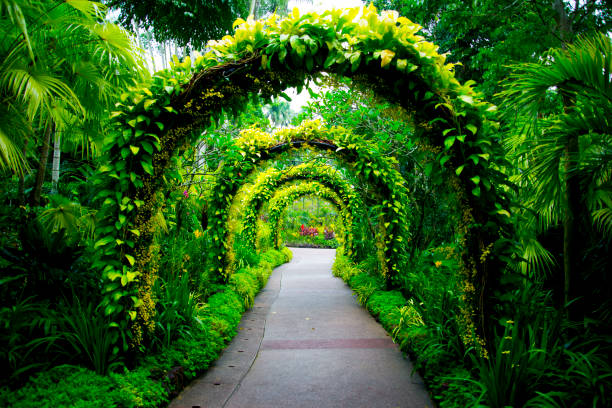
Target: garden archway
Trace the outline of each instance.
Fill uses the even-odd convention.
[[[353,188],[335,167],[319,165],[314,163],[305,163],[285,170],[280,170],[273,168],[259,174],[251,190],[250,196],[244,206],[243,230],[247,238],[254,237],[256,221],[262,204],[271,198],[277,189],[288,183],[300,180],[309,181],[316,181],[337,192],[352,212],[362,211],[364,207],[359,195],[355,193]],[[351,252],[352,246],[346,246],[347,253]],[[254,239],[250,240],[249,245],[254,246]],[[352,225],[347,225],[347,229],[352,229]]]
[[[351,170],[376,189],[379,193],[381,204],[381,217],[384,221],[380,226],[387,231],[382,231],[383,240],[384,264],[388,266],[388,274],[397,274],[399,266],[399,260],[405,240],[410,240],[410,205],[412,201],[399,170],[397,161],[392,157],[386,157],[376,150],[373,145],[362,138],[341,127],[326,128],[318,121],[306,121],[296,128],[284,129],[269,134],[257,129],[244,130],[233,146],[228,147],[226,154],[227,159],[218,171],[217,180],[212,189],[214,193],[209,202],[207,230],[212,237],[214,245],[209,251],[210,255],[209,262],[220,273],[224,273],[223,254],[232,249],[228,226],[229,202],[233,202],[233,197],[244,182],[233,177],[234,173],[247,174],[254,170],[261,161],[273,159],[285,150],[292,148],[310,148],[331,151],[341,162],[351,163]],[[269,197],[273,191],[272,186],[264,183],[260,187],[262,191],[261,198],[254,200],[254,205],[247,205],[246,225],[247,235],[254,239],[253,230],[261,201]],[[311,171],[319,172],[315,165]],[[256,192],[252,194],[259,197]]]
[[[113,316],[123,331],[131,330],[133,345],[138,345],[153,327],[154,303],[150,293],[156,274],[155,250],[151,245],[153,237],[151,219],[160,203],[165,178],[172,177],[167,171],[181,149],[198,139],[200,129],[220,120],[225,112],[239,112],[254,94],[268,100],[290,86],[302,87],[308,79],[323,71],[352,76],[355,82],[367,86],[413,113],[417,135],[438,150],[438,171],[445,171],[457,196],[462,217],[457,229],[462,238],[461,270],[465,303],[460,321],[467,340],[476,338],[475,323],[483,327],[488,289],[493,287],[490,275],[500,272],[505,264],[504,257],[509,244],[508,201],[500,187],[507,179],[497,169],[496,161],[502,156],[495,137],[495,124],[486,119],[492,105],[478,99],[470,84],[461,84],[454,78],[452,64],[445,64],[445,57],[437,53],[437,48],[417,34],[421,27],[393,13],[378,13],[370,7],[330,11],[320,15],[295,13],[282,20],[272,17],[265,21],[239,22],[235,34],[210,44],[210,52],[193,60],[175,61],[173,69],[157,73],[149,85],[125,92],[114,115],[116,130],[105,138],[106,163],[99,168],[95,180],[102,219],[97,228],[99,259],[96,263],[105,282],[104,299],[105,313]]]
[[[294,185],[277,190],[270,203],[269,210],[269,222],[272,226],[273,236],[273,241],[276,249],[280,249],[282,245],[282,237],[281,228],[282,216],[287,207],[300,198],[307,196],[312,196],[324,199],[331,203],[337,208],[341,215],[344,232],[344,237],[341,245],[345,248],[352,248],[352,232],[347,231],[353,224],[353,214],[347,204],[336,192],[322,184],[317,182],[309,182],[304,184]]]

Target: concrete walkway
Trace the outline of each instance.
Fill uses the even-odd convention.
[[[412,365],[402,354],[383,329],[355,299],[343,281],[332,276],[331,271],[335,251],[319,249],[292,249],[294,256],[293,261],[276,269],[265,287],[256,298],[254,308],[244,315],[237,335],[213,367],[202,377],[191,384],[170,404],[170,408],[215,407],[237,408],[310,407],[322,408],[331,407],[416,407],[434,407],[418,374],[411,375]]]

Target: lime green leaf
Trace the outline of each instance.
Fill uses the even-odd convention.
[[[459,95],[458,98],[464,102],[468,104],[473,104],[474,102],[472,96],[468,95]]]
[[[133,266],[135,262],[135,258],[131,255],[127,254],[125,254],[125,258],[127,259],[131,266]]]
[[[395,55],[395,52],[387,49],[382,51],[381,52],[381,67],[384,67],[389,64]]]
[[[151,175],[154,175],[153,167],[152,164],[144,160],[141,161],[141,166],[142,166],[144,171]]]
[[[138,152],[139,152],[140,148],[136,146],[130,145],[130,149],[135,156]]]
[[[116,306],[111,304],[106,306],[104,314],[107,316],[111,315],[115,310],[116,308]]]
[[[450,149],[453,145],[456,139],[456,137],[454,136],[448,136],[450,137],[446,137],[444,141],[445,148],[446,150]]]
[[[232,26],[232,30],[233,29],[237,26],[241,24],[245,23],[245,20],[241,18],[239,18],[235,20]]]
[[[150,106],[153,105],[156,101],[156,99],[147,99],[146,101],[145,99],[144,106],[145,110],[149,110]]]
[[[111,236],[107,236],[99,240],[94,244],[94,248],[95,248],[106,245],[114,240],[115,239]]]

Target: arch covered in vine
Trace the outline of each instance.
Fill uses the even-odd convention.
[[[270,134],[257,129],[244,130],[234,144],[228,147],[225,155],[227,159],[218,171],[216,182],[212,188],[213,194],[209,199],[207,230],[212,237],[214,246],[209,249],[209,266],[214,267],[220,273],[225,273],[224,254],[232,248],[228,225],[229,205],[238,190],[244,182],[235,178],[235,174],[247,174],[254,170],[261,161],[272,159],[289,148],[310,148],[331,151],[341,162],[350,163],[350,168],[365,182],[375,187],[380,194],[382,225],[386,230],[382,234],[385,238],[383,243],[384,263],[389,274],[397,274],[399,266],[399,260],[405,240],[410,240],[410,207],[412,200],[405,185],[404,179],[398,169],[399,165],[395,158],[384,156],[376,148],[361,137],[341,127],[326,128],[318,121],[306,121],[295,128],[283,129]],[[257,197],[252,204],[246,206],[245,224],[246,236],[254,240],[254,228],[261,201],[269,198],[273,192],[273,188],[265,183],[257,187],[251,196]]]
[[[353,214],[349,205],[335,191],[324,185],[318,182],[309,182],[301,184],[288,186],[277,190],[270,202],[268,211],[269,217],[268,222],[271,224],[273,233],[273,240],[276,250],[282,246],[282,238],[281,229],[282,215],[288,206],[300,198],[306,196],[318,197],[327,200],[339,210],[341,217],[344,231],[343,248],[352,248],[352,233],[348,231],[353,224]]]
[[[285,170],[271,168],[259,174],[251,189],[249,197],[243,207],[243,231],[249,245],[254,246],[254,240],[256,223],[262,204],[271,199],[276,191],[284,185],[298,180],[315,181],[329,188],[338,194],[353,213],[363,211],[363,204],[359,195],[355,192],[353,187],[335,167],[325,166],[314,163],[304,163]],[[345,248],[347,255],[352,254],[352,233],[353,223],[345,225],[348,233],[351,237],[347,237]]]
[[[495,134],[495,123],[487,118],[495,107],[480,100],[469,83],[461,84],[454,77],[452,64],[447,64],[435,46],[418,34],[421,26],[393,13],[378,13],[370,7],[300,15],[295,13],[280,21],[274,16],[264,21],[239,21],[234,35],[209,43],[209,52],[192,60],[175,61],[172,69],[157,73],[147,85],[132,89],[123,95],[113,115],[116,129],[105,137],[106,163],[99,168],[94,181],[98,190],[97,201],[101,209],[95,245],[100,258],[92,265],[98,268],[105,283],[103,308],[125,332],[130,328],[132,345],[140,344],[147,332],[153,331],[154,302],[151,293],[157,266],[151,219],[161,204],[164,185],[174,175],[168,171],[180,151],[195,142],[201,135],[201,129],[219,121],[226,112],[239,112],[253,96],[268,99],[289,87],[301,87],[311,78],[323,71],[352,77],[354,83],[366,86],[413,113],[417,136],[439,150],[437,170],[445,173],[457,196],[462,217],[457,229],[462,239],[461,270],[465,305],[460,319],[466,339],[475,337],[475,322],[484,327],[486,301],[495,286],[490,276],[503,270],[509,242],[508,201],[501,187],[506,181],[497,164],[502,156]],[[213,239],[223,240],[216,230],[210,229]],[[241,184],[240,177],[234,174],[236,185]],[[221,208],[223,197],[214,207]],[[224,186],[233,191],[234,184]]]

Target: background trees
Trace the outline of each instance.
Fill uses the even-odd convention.
[[[125,27],[143,26],[151,29],[156,40],[161,42],[171,40],[175,42],[181,47],[188,46],[194,49],[203,49],[208,40],[221,38],[231,32],[233,22],[238,18],[246,18],[250,13],[259,18],[268,13],[276,12],[281,15],[286,12],[288,0],[222,0],[168,1],[158,0],[154,1],[140,0],[103,0],[108,6],[119,10],[119,21]]]
[[[401,14],[424,26],[427,37],[440,47],[440,52],[449,52],[449,60],[463,64],[457,68],[457,75],[462,81],[475,80],[487,99],[491,100],[495,93],[500,90],[499,82],[508,75],[510,63],[537,61],[544,52],[553,47],[561,47],[573,41],[577,35],[593,33],[597,31],[608,32],[612,26],[612,6],[604,0],[569,1],[563,0],[500,0],[486,0],[482,1],[454,0],[450,1],[440,0],[429,1],[407,0],[374,0],[374,4],[380,9],[396,10]]]

